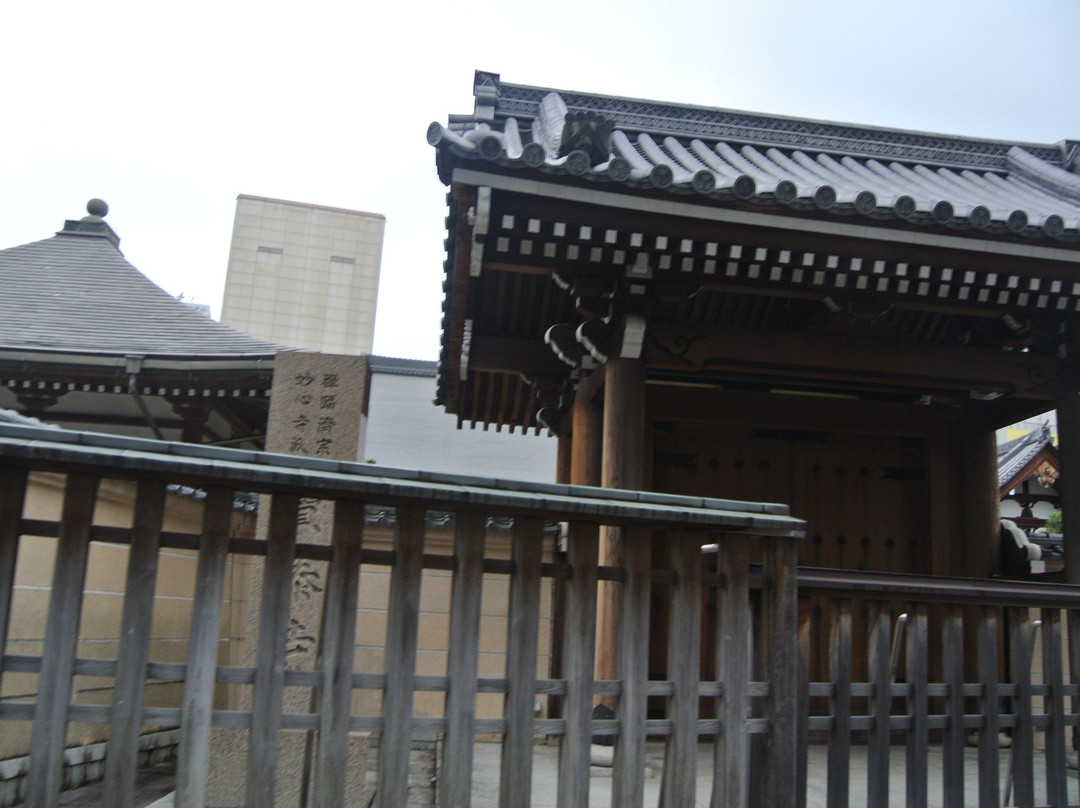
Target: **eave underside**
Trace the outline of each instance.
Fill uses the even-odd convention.
[[[1067,384],[1062,359],[1070,325],[1080,311],[1080,280],[1075,251],[1017,253],[1015,240],[970,240],[971,249],[961,249],[947,239],[905,243],[888,229],[858,228],[858,235],[777,228],[775,211],[766,211],[767,227],[673,215],[643,197],[637,211],[496,189],[487,196],[469,185],[452,188],[448,292],[439,388],[445,405],[465,423],[534,428],[540,408],[564,409],[576,381],[590,373],[589,358],[576,370],[561,362],[543,338],[549,326],[614,315],[616,325],[627,311],[641,312],[648,321],[642,352],[651,388],[702,386],[712,391],[785,392],[850,397],[876,407],[928,407],[941,413],[937,429],[963,414],[992,425],[1050,409]]]

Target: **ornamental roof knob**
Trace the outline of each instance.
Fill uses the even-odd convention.
[[[108,204],[103,200],[98,198],[94,198],[89,200],[86,206],[87,212],[92,216],[100,218],[105,216],[108,212]]]

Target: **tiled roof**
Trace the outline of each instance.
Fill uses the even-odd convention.
[[[81,222],[73,222],[54,237],[0,251],[0,350],[60,351],[70,353],[229,358],[272,356],[281,346],[250,336],[211,319],[174,298],[150,281],[125,259],[115,243],[115,235],[99,218],[91,217]]]
[[[998,448],[998,471],[999,487],[1005,486],[1010,481],[1047,446],[1052,446],[1053,440],[1048,424],[1044,424],[1041,429],[1035,430],[1002,444]]]
[[[441,177],[448,182],[450,158],[630,187],[696,195],[712,200],[775,204],[838,215],[852,215],[1063,240],[1080,240],[1080,175],[1076,174],[1080,143],[1038,144],[1005,142],[842,124],[568,92],[503,83],[496,74],[478,73],[475,84],[476,108],[473,115],[451,116],[447,125],[435,122],[428,129],[428,142],[437,147]],[[585,147],[574,145],[585,131]]]
[[[367,360],[369,368],[372,373],[382,373],[392,375],[429,377],[436,377],[437,362],[432,360],[407,359],[374,355],[368,355]]]

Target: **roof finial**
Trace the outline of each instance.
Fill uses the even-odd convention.
[[[109,209],[107,203],[103,200],[99,198],[92,198],[87,203],[86,208],[91,217],[99,219],[107,215]]]

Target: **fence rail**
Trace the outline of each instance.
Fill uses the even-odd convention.
[[[296,800],[317,807],[344,806],[350,775],[349,743],[357,737],[378,737],[373,781],[364,795],[384,806],[405,806],[410,800],[410,749],[418,739],[441,737],[440,805],[465,807],[470,802],[473,740],[478,734],[499,736],[502,746],[500,806],[529,805],[534,741],[539,734],[560,736],[557,802],[566,807],[588,805],[591,737],[614,735],[613,801],[620,805],[642,805],[646,738],[666,737],[663,805],[692,804],[698,739],[723,733],[715,752],[714,804],[747,806],[753,787],[769,805],[796,806],[797,698],[795,539],[803,526],[781,506],[407,472],[346,463],[7,426],[0,431],[0,728],[27,721],[32,727],[25,803],[36,808],[58,805],[64,752],[73,724],[107,726],[106,805],[131,806],[140,731],[165,724],[181,727],[175,804],[183,808],[206,806],[215,730],[234,727],[246,733],[242,805],[286,805],[282,737],[298,733],[305,738],[303,783]],[[176,549],[197,552],[185,663],[153,658],[153,627],[163,553]],[[115,653],[106,658],[84,653],[83,604],[91,595],[92,547],[126,547],[127,569]],[[27,537],[54,537],[53,567],[40,653],[16,653],[9,630],[21,620],[19,578],[29,559]],[[222,664],[225,591],[236,560],[257,561],[249,606],[255,615],[249,665]],[[614,581],[622,593],[618,681],[593,680],[598,581]],[[442,674],[430,675],[420,657],[421,601],[436,573],[451,576]],[[507,611],[499,651],[506,664],[501,676],[480,676],[484,591],[493,579],[508,583]],[[319,566],[320,624],[303,635],[318,647],[312,669],[296,670],[287,661],[310,563]],[[552,580],[559,580],[561,671],[556,679],[537,675],[543,595]],[[654,588],[669,592],[669,675],[665,681],[648,681],[648,639]],[[358,647],[358,603],[373,582],[386,586],[382,648],[371,652]],[[200,528],[187,532],[163,529],[170,483],[205,492]],[[701,681],[699,666],[704,586],[722,592],[716,634],[718,681]],[[96,524],[103,480],[128,480],[136,490],[126,526]],[[63,501],[54,519],[29,513],[27,502],[38,473],[62,475]],[[262,526],[256,539],[235,537],[231,528],[235,493],[259,493]],[[626,558],[622,567],[597,566],[600,526],[622,527]],[[314,501],[330,510],[328,543],[305,541],[304,515]],[[382,547],[365,524],[365,507],[394,508],[397,522]],[[425,517],[434,510],[454,514],[454,535],[441,553]],[[150,682],[183,683],[176,703],[148,705],[144,696]],[[513,517],[507,550],[493,553],[489,517]],[[91,704],[76,699],[76,677],[95,677],[108,697]],[[566,557],[551,556],[545,525],[566,524]],[[618,700],[615,719],[593,719],[594,697],[607,694]],[[703,573],[700,548],[707,543],[719,545],[719,573]],[[560,716],[536,717],[537,696],[560,695]],[[441,710],[418,716],[417,697],[426,691],[443,695]],[[653,543],[670,548],[671,568],[652,570]],[[764,562],[759,580],[751,587],[748,558],[752,544]],[[482,694],[502,696],[494,715],[476,715]],[[697,710],[702,696],[719,701],[717,718],[702,719]],[[649,697],[665,700],[665,718],[646,718]],[[239,709],[222,694],[239,685],[247,695]]]
[[[1072,586],[1023,582],[961,580],[800,569],[800,632],[804,669],[816,673],[807,685],[809,737],[828,743],[826,807],[851,806],[853,785],[866,795],[869,808],[889,804],[891,757],[903,758],[905,804],[914,808],[939,803],[949,808],[971,805],[1067,806],[1080,803],[1074,779],[1067,776],[1067,754],[1074,748],[1072,733],[1080,724],[1080,627],[1080,591]],[[852,748],[866,744],[866,782],[853,784]],[[931,793],[929,771],[938,770],[941,792]],[[977,747],[974,761],[965,753],[968,746]]]

